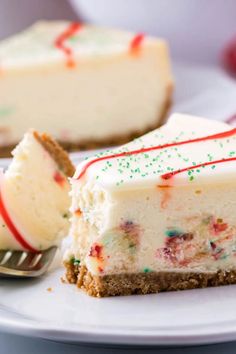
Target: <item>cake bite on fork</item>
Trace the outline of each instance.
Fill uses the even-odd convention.
[[[50,136],[31,130],[25,134],[23,139],[18,145],[13,152],[13,158],[8,168],[5,172],[1,171],[0,187],[0,273],[3,272],[3,267],[12,269],[17,268],[23,271],[30,268],[31,272],[36,266],[42,270],[41,265],[47,262],[54,256],[56,247],[59,246],[63,238],[68,234],[69,224],[69,214],[68,210],[70,203],[69,191],[70,189],[68,178],[72,176],[74,172],[74,168],[67,154]]]

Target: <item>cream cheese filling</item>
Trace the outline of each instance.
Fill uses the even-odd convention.
[[[203,143],[196,142],[178,147],[164,148],[157,152],[142,153],[138,156],[134,154],[99,160],[85,168],[94,158],[87,160],[79,166],[72,182],[72,204],[80,209],[79,215],[72,209],[73,216],[71,233],[74,238],[71,254],[89,269],[92,274],[100,275],[133,272],[166,271],[173,270],[180,271],[215,272],[221,269],[226,270],[234,269],[236,265],[236,210],[235,161],[229,162],[192,171],[186,171],[179,177],[174,176],[167,184],[162,181],[162,174],[172,169],[176,169],[202,162],[236,155],[235,144],[236,135],[217,139],[210,139]],[[226,124],[188,116],[174,115],[164,127],[122,147],[118,151],[129,152],[136,148],[192,138],[192,136],[201,137],[211,134],[229,131],[230,127]],[[116,154],[117,150],[108,151],[107,155]],[[106,156],[105,152],[96,158]],[[100,193],[106,197],[99,198]]]

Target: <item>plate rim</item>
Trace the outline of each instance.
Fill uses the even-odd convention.
[[[236,339],[236,320],[226,321],[223,326],[219,322],[213,325],[197,326],[191,327],[186,331],[176,330],[171,332],[166,329],[162,330],[148,329],[146,333],[141,329],[124,328],[126,329],[113,327],[109,329],[106,327],[100,327],[94,326],[92,329],[88,326],[82,329],[78,329],[74,324],[71,328],[66,328],[62,326],[55,326],[55,324],[49,324],[44,321],[36,323],[35,319],[25,318],[21,316],[14,317],[14,314],[8,315],[8,312],[0,308],[0,328],[1,332],[23,335],[27,337],[38,338],[50,340],[54,340],[59,342],[78,343],[82,343],[120,345],[167,346],[196,345],[211,344],[232,341]]]

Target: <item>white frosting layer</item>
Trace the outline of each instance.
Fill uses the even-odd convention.
[[[2,69],[19,68],[27,68],[31,66],[65,61],[65,54],[55,43],[61,34],[65,33],[71,24],[67,21],[42,21],[35,24],[21,33],[3,41],[0,45],[0,60]],[[105,28],[88,25],[82,25],[76,31],[63,40],[62,44],[71,50],[76,60],[86,60],[90,58],[100,58],[120,54],[128,51],[131,42],[135,35],[131,32]],[[146,37],[145,42],[150,45],[156,45],[157,40],[150,37]],[[160,38],[159,43],[163,43]]]
[[[104,160],[91,165],[81,179],[76,179],[88,162],[93,160],[87,160],[77,167],[76,177],[72,180],[72,222],[71,233],[73,237],[73,243],[66,255],[67,259],[73,257],[85,264],[91,273],[99,275],[130,272],[167,271],[171,270],[180,271],[213,272],[218,270],[235,268],[236,262],[236,163],[228,162],[199,169],[189,175],[186,171],[164,182],[160,175],[169,171],[169,166],[175,170],[197,163],[236,155],[235,135],[230,138],[196,143],[178,146],[177,150],[170,148],[159,151],[151,152],[137,156],[127,156],[122,159]],[[119,149],[125,151],[142,147],[189,139],[226,131],[231,128],[226,124],[193,117],[175,114],[165,126]],[[143,172],[133,172],[131,177],[131,169],[134,171],[138,168]]]
[[[153,187],[158,184],[181,185],[209,183],[224,183],[225,180],[234,180],[236,176],[236,161],[201,167],[177,174],[174,178],[164,181],[161,176],[169,172],[224,158],[236,157],[235,149],[236,133],[232,136],[219,139],[215,139],[203,141],[145,152],[99,161],[91,165],[86,172],[86,177],[95,181],[103,188],[107,188],[116,190],[121,189],[131,189]],[[232,129],[229,125],[224,123],[186,115],[174,114],[164,126],[145,135],[118,149],[114,149],[97,155],[95,158],[115,154],[122,152],[130,152],[144,148],[154,147],[170,143],[179,142],[211,135]],[[78,166],[76,174],[78,176],[86,164],[95,157],[93,157],[89,160],[84,162]]]
[[[63,237],[67,235],[69,224],[69,218],[68,209],[70,201],[69,195],[69,183],[66,176],[59,170],[56,163],[49,154],[35,138],[32,132],[25,133],[24,138],[14,151],[14,155],[13,160],[5,174],[1,183],[1,193],[3,202],[12,222],[23,237],[32,247],[38,250],[47,248],[59,244]],[[1,216],[0,243],[0,249],[24,249],[14,236]],[[63,184],[58,184],[54,178],[55,173],[59,173],[64,180]]]

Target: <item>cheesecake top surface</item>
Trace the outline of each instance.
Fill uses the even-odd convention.
[[[119,148],[102,152],[89,159],[82,162],[77,168],[73,181],[77,182],[85,180],[90,180],[105,188],[117,190],[124,189],[133,189],[151,187],[169,187],[177,185],[184,185],[220,183],[230,180],[234,181],[236,176],[236,129],[232,129],[229,125],[222,122],[211,120],[175,113],[164,126],[145,135]]]
[[[39,65],[52,62],[59,62],[66,59],[68,66],[73,66],[73,61],[96,57],[100,57],[112,55],[130,51],[135,52],[144,41],[150,43],[160,43],[164,42],[150,37],[146,37],[142,34],[137,34],[126,31],[105,28],[77,23],[73,23],[66,21],[41,21],[36,23],[27,29],[11,37],[0,42],[0,64],[2,69],[23,67],[38,64]]]

